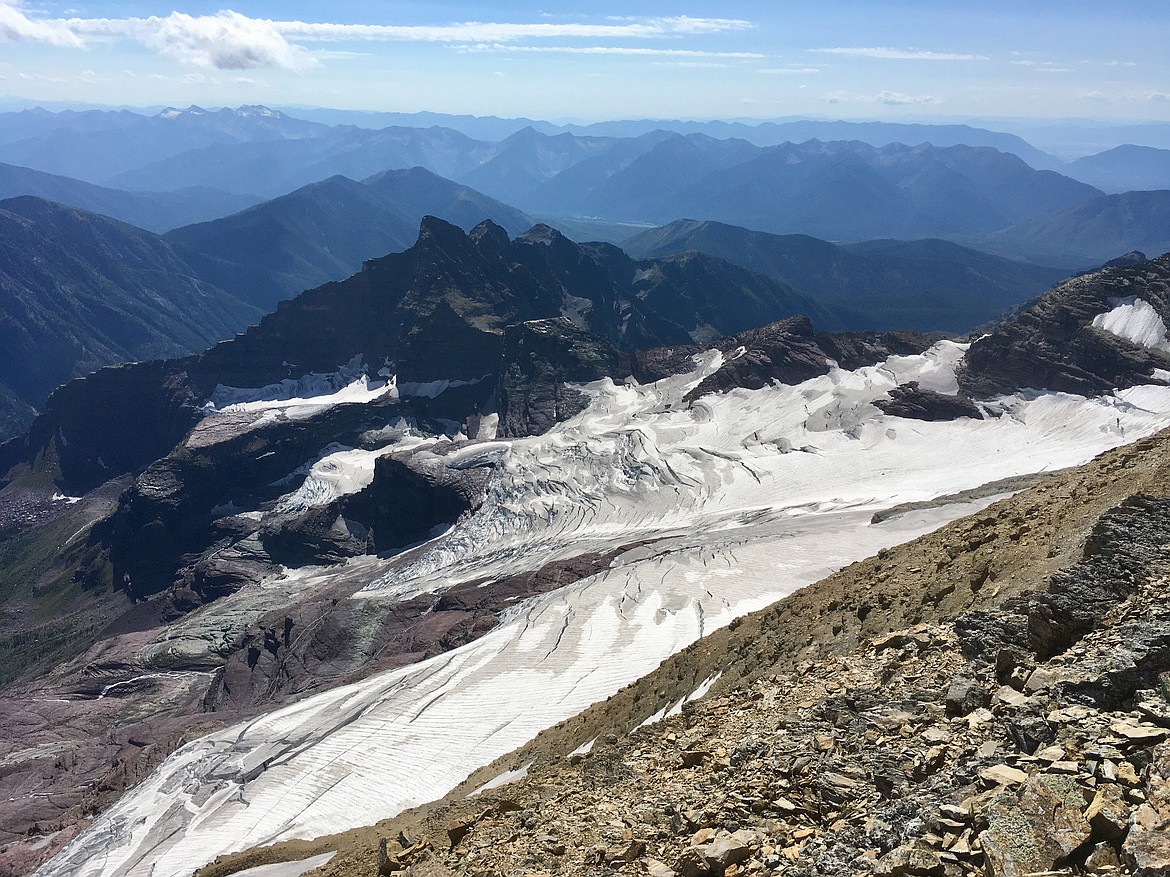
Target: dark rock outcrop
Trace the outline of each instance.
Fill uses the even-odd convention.
[[[438,452],[393,454],[381,457],[375,463],[373,483],[348,504],[351,509],[365,511],[373,546],[380,552],[396,551],[429,537],[436,527],[453,523],[482,504],[491,470],[487,464],[454,468],[447,466]]]
[[[972,344],[959,373],[960,386],[967,394],[979,398],[1030,387],[1088,395],[1099,394],[1148,382],[1154,368],[1170,369],[1170,353],[1140,345],[1091,325],[1095,317],[1111,311],[1119,299],[1138,298],[1152,306],[1164,321],[1170,319],[1170,254],[1145,262],[1103,269],[1068,281],[1054,288],[1032,305]]]
[[[894,388],[889,393],[889,400],[877,400],[874,404],[885,413],[897,416],[926,421],[945,421],[965,417],[980,419],[982,415],[980,409],[969,399],[962,396],[950,396],[936,392],[922,389],[916,380]]]
[[[587,396],[566,384],[590,382],[607,376],[620,378],[627,369],[626,360],[615,348],[597,336],[576,327],[566,318],[530,321],[505,329],[503,359],[505,364],[500,383],[500,434],[508,436],[540,435],[553,425],[578,413],[587,406]]]

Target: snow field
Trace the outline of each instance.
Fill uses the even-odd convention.
[[[493,459],[498,465],[484,506],[411,562],[379,575],[385,565],[368,562],[372,581],[358,598],[383,601],[443,589],[458,582],[536,569],[554,559],[645,542],[622,552],[608,570],[516,605],[492,632],[458,650],[316,696],[185,745],[37,873],[41,875],[184,875],[220,854],[282,839],[313,836],[366,824],[443,795],[471,772],[637,678],[698,637],[877,550],[915,537],[989,503],[991,499],[905,513],[872,525],[873,511],[964,490],[1013,475],[1075,465],[1106,449],[1143,437],[1170,423],[1170,387],[1150,385],[1093,400],[1064,394],[1018,393],[988,406],[999,416],[931,424],[883,415],[872,403],[898,383],[918,379],[924,388],[951,392],[963,346],[943,341],[924,354],[850,372],[839,370],[796,386],[777,386],[705,397],[688,409],[682,397],[723,362],[716,352],[697,358],[695,371],[646,386],[619,386],[607,380],[587,385],[591,407],[541,437],[467,445],[446,459],[456,467]],[[328,484],[341,491],[360,482],[361,458],[344,457]]]

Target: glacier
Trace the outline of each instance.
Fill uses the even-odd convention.
[[[1170,386],[1153,383],[1095,398],[1030,390],[983,403],[984,418],[931,423],[886,415],[873,404],[897,385],[917,380],[922,388],[953,395],[965,345],[943,341],[919,356],[899,356],[852,372],[839,369],[797,385],[734,390],[687,403],[686,396],[725,361],[714,351],[698,356],[693,371],[646,385],[605,380],[581,386],[591,399],[585,411],[538,437],[463,443],[443,459],[449,467],[495,464],[483,507],[403,561],[362,557],[336,570],[290,570],[258,586],[266,595],[237,594],[225,600],[281,599],[316,576],[362,576],[367,585],[351,599],[387,601],[544,566],[552,560],[595,551],[617,552],[609,569],[512,606],[493,631],[459,649],[300,701],[186,744],[35,873],[41,877],[187,874],[219,855],[279,840],[311,837],[367,824],[443,795],[475,770],[656,667],[663,659],[716,628],[892,544],[901,543],[989,504],[995,496],[874,518],[875,512],[946,496],[1013,476],[1078,465],[1102,451],[1147,436],[1170,423]],[[338,449],[314,465],[311,488],[288,500],[308,503],[366,484],[370,456]]]

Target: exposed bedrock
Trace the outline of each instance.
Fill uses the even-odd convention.
[[[928,421],[944,421],[964,417],[978,418],[982,416],[980,409],[969,399],[964,396],[950,396],[937,392],[922,389],[917,381],[912,381],[889,390],[889,400],[877,400],[874,404],[886,414],[912,419]]]
[[[958,376],[961,388],[974,397],[984,397],[1030,387],[1088,395],[1095,395],[1148,382],[1155,368],[1170,369],[1170,353],[1139,344],[1093,325],[1095,318],[1110,311],[1118,300],[1134,298],[1147,302],[1164,321],[1170,320],[1170,254],[1145,262],[1117,266],[1074,278],[1056,287],[1027,308],[973,343]]]
[[[255,510],[296,488],[304,474],[296,474],[300,467],[319,458],[324,448],[342,441],[356,446],[363,431],[383,426],[401,412],[379,406],[344,405],[308,419],[275,421],[218,442],[185,446],[150,465],[123,496],[114,515],[94,530],[93,538],[107,544],[117,582],[130,575],[132,596],[139,597],[159,592],[174,583],[176,570],[209,548],[225,548],[247,533],[247,523],[237,522],[243,533],[233,530],[232,521],[215,523],[228,512],[219,509]],[[277,537],[271,549],[278,553],[284,545]]]
[[[504,334],[503,363],[500,382],[500,432],[508,436],[540,435],[555,424],[582,411],[587,406],[588,396],[565,384],[591,382],[607,376],[620,380],[629,373],[628,358],[603,339],[574,325],[568,318],[531,321],[508,327]]]
[[[395,551],[426,538],[439,526],[453,523],[463,515],[476,509],[482,504],[492,469],[485,465],[454,468],[448,466],[440,454],[426,452],[393,454],[379,458],[375,464],[373,481],[370,486],[349,501],[346,506],[356,518],[368,522],[372,545],[378,552]]]
[[[1048,668],[1032,684],[1059,688],[1071,700],[1111,709],[1134,706],[1138,691],[1159,688],[1159,675],[1170,668],[1170,614],[1150,611],[1142,618],[1125,619],[1112,625],[1113,648],[1085,659],[1072,653],[1075,646],[1136,593],[1167,573],[1167,549],[1170,544],[1170,499],[1137,494],[1098,519],[1086,541],[1082,561],[1054,575],[1046,591],[1012,600],[994,613],[972,613],[959,619],[956,626],[964,655],[991,667],[1002,682],[1026,676],[1037,663],[1061,657],[1056,669]]]

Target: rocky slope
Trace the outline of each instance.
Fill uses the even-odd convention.
[[[204,868],[200,877],[220,877],[263,862],[288,861],[335,851],[320,875],[591,874],[609,871],[649,875],[826,874],[932,875],[1165,874],[1170,864],[1165,826],[1170,818],[1170,617],[1166,616],[1170,574],[1170,433],[1164,433],[1039,484],[934,534],[879,554],[702,640],[638,682],[474,775],[445,800],[366,830],[244,854]]]

